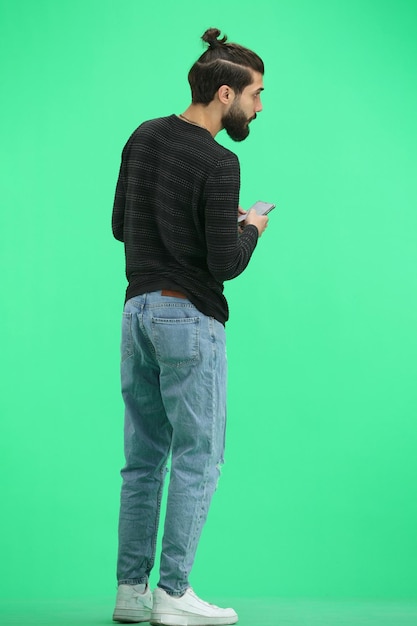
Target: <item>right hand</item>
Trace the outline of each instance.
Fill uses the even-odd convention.
[[[260,237],[264,231],[267,227],[269,219],[267,215],[258,215],[256,211],[253,209],[248,212],[248,213],[246,218],[244,222],[245,226],[250,225],[250,224],[255,225],[258,230],[258,236]]]

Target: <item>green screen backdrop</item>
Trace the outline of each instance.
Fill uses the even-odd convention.
[[[241,203],[245,208],[259,199],[278,203],[246,273],[225,286],[232,315],[228,324],[229,398],[226,464],[201,542],[191,580],[198,593],[236,596],[417,598],[417,499],[416,495],[417,394],[417,245],[417,4],[409,0],[279,0],[146,3],[138,0],[2,1],[0,7],[1,85],[1,360],[1,596],[21,596],[21,581],[28,597],[73,597],[113,593],[115,586],[116,536],[122,450],[123,409],[119,389],[119,328],[125,288],[123,247],[111,237],[110,216],[121,151],[130,133],[145,119],[184,111],[190,101],[186,72],[203,49],[199,36],[211,25],[220,28],[232,40],[257,50],[266,63],[264,106],[246,142],[234,145],[223,133],[217,139],[239,155],[242,175]]]

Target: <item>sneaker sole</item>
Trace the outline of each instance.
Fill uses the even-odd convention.
[[[239,617],[208,617],[202,616],[180,615],[165,613],[153,613],[149,621],[152,626],[226,626],[237,623]]]
[[[139,611],[141,610],[120,609],[116,609],[113,614],[113,621],[121,623],[134,623],[149,622],[151,615],[151,611],[147,610]]]

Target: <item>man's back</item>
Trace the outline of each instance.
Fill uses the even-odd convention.
[[[245,269],[257,240],[256,227],[247,228],[239,238],[237,228],[237,212],[240,180],[238,159],[234,154],[217,143],[206,129],[172,115],[145,122],[133,133],[124,148],[113,214],[113,230],[115,237],[126,244],[126,272],[129,283],[126,298],[159,289],[181,289],[200,310],[224,323],[228,316],[227,304],[223,294],[223,281],[235,277]]]

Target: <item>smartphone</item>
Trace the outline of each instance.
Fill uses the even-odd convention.
[[[261,201],[258,201],[248,209],[247,214],[251,209],[255,210],[258,214],[259,215],[264,215],[268,214],[271,210],[275,208],[276,205],[274,204]],[[242,214],[244,215],[239,215],[238,220],[238,222],[243,222],[246,218],[246,214]]]

